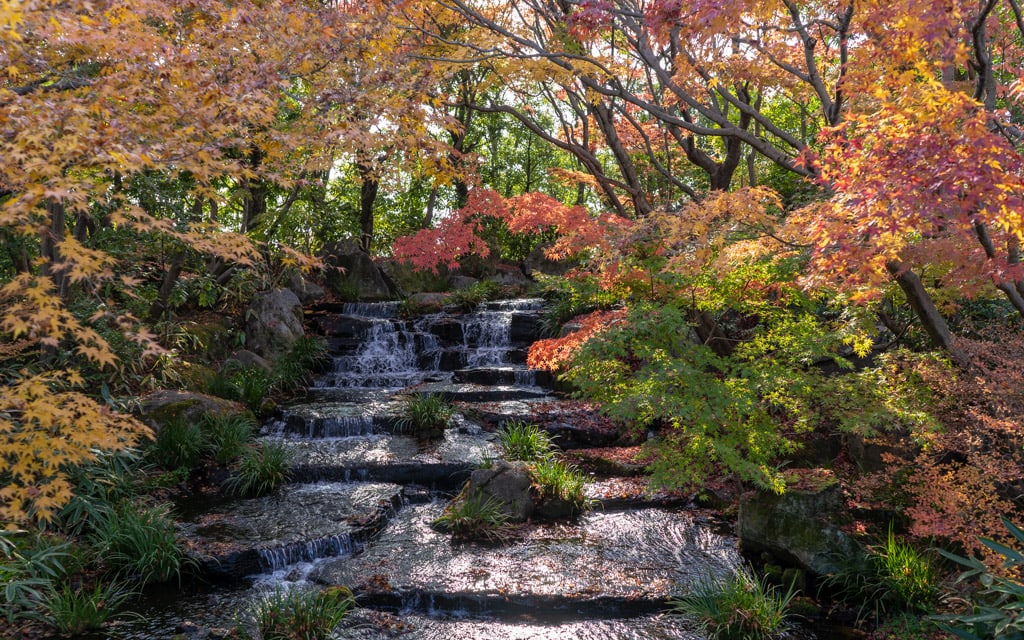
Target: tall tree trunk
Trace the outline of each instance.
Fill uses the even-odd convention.
[[[51,278],[56,286],[57,294],[62,298],[66,300],[68,292],[67,279],[66,274],[57,268],[57,264],[60,260],[58,245],[64,240],[66,232],[66,211],[63,203],[50,199],[46,204],[46,209],[49,219],[49,225],[43,232],[40,249],[41,255],[46,261],[43,265],[42,270],[43,274]]]
[[[947,351],[954,360],[962,366],[968,366],[969,361],[965,354],[956,348],[954,338],[944,318],[925,289],[918,275],[897,260],[890,260],[886,265],[887,270],[900,287],[929,337],[934,345]]]
[[[361,178],[360,195],[360,234],[359,246],[365,252],[370,254],[374,233],[374,205],[379,189],[379,183],[368,166],[359,163],[358,171]]]

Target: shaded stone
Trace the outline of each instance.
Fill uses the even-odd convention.
[[[473,470],[463,495],[470,496],[481,495],[485,501],[489,499],[495,500],[512,522],[524,522],[533,514],[535,505],[531,495],[532,482],[528,470],[528,464],[521,462],[509,462],[500,460],[493,462],[492,467]]]
[[[467,289],[479,283],[479,279],[461,275],[453,275],[449,277],[448,282],[452,289],[459,290]]]
[[[323,260],[328,266],[326,281],[328,286],[336,293],[348,299],[369,300],[388,300],[400,297],[397,288],[366,252],[362,251],[353,240],[344,240],[326,245],[321,253]]]
[[[252,412],[240,403],[195,392],[171,390],[157,390],[139,399],[142,418],[158,432],[164,425],[176,420],[182,420],[189,423],[196,423],[206,414],[221,416],[241,415],[254,420]]]
[[[293,272],[286,282],[286,287],[295,293],[303,305],[308,305],[324,298],[326,293],[323,288],[314,282],[303,277],[300,273]]]
[[[297,340],[304,336],[302,306],[296,294],[287,289],[277,289],[254,296],[246,315],[246,346],[265,358],[274,359],[288,352]]]
[[[243,349],[235,352],[225,362],[225,367],[246,368],[258,368],[269,372],[271,368],[270,362],[251,351]]]
[[[737,527],[740,543],[744,550],[756,553],[766,551],[779,559],[820,575],[832,573],[838,570],[841,558],[850,557],[859,551],[859,545],[848,535],[839,528],[839,523],[846,515],[845,501],[838,485],[834,483],[815,489],[788,489],[781,496],[758,491],[741,497]]]

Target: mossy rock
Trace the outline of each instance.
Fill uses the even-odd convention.
[[[157,433],[166,424],[179,420],[189,423],[195,423],[201,420],[204,415],[225,416],[239,415],[255,421],[255,418],[250,410],[240,403],[195,392],[170,390],[158,390],[141,398],[141,416]]]

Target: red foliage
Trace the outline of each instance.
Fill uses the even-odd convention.
[[[625,311],[598,311],[576,318],[575,323],[579,325],[578,329],[562,337],[537,341],[530,347],[527,363],[531,368],[554,372],[565,368],[575,354],[588,340],[609,328],[625,316]]]

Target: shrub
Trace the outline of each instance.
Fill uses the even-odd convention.
[[[99,554],[108,567],[144,584],[167,581],[180,576],[185,560],[184,553],[177,543],[173,520],[170,514],[170,506],[165,504],[139,511],[127,504],[113,511],[99,523],[92,537]]]
[[[147,457],[154,463],[167,470],[172,470],[182,467],[193,469],[207,446],[203,430],[198,426],[179,418],[168,422],[160,429],[154,441],[147,450]]]
[[[237,414],[231,415],[219,415],[207,414],[201,422],[210,455],[219,464],[227,464],[242,456],[253,436],[256,425],[252,419],[246,415]]]
[[[463,495],[456,498],[433,523],[438,529],[451,532],[454,537],[472,540],[496,540],[502,538],[508,524],[508,515],[503,511],[499,502],[493,497],[484,497],[481,493],[477,492],[470,496]]]
[[[451,402],[441,394],[416,394],[407,396],[402,415],[399,419],[398,425],[401,430],[420,437],[438,437],[442,436],[452,417],[454,412]]]
[[[973,595],[970,611],[960,614],[933,617],[942,629],[968,640],[1011,639],[1024,637],[1024,587],[1017,573],[1009,573],[1024,564],[1024,553],[1020,549],[1024,542],[1024,532],[1004,517],[1003,524],[1015,540],[1018,548],[1013,548],[982,537],[981,543],[1004,558],[1002,565],[1003,573],[996,573],[978,559],[965,557],[942,550],[938,551],[944,556],[967,568],[957,579],[957,583],[970,579],[977,578],[981,586]]]
[[[511,461],[520,461],[533,462],[545,459],[551,456],[551,439],[548,433],[542,430],[538,426],[518,421],[512,421],[505,424],[502,430],[498,433],[499,441],[505,459]]]
[[[228,493],[239,496],[253,497],[268,494],[290,478],[291,453],[283,444],[275,442],[265,442],[259,445],[248,447],[241,457],[238,470],[224,482],[224,488]]]
[[[472,312],[483,302],[494,298],[500,292],[500,285],[492,281],[480,281],[468,287],[450,292],[446,302],[464,312]]]
[[[791,588],[783,594],[764,580],[759,580],[745,570],[738,570],[723,578],[707,577],[696,584],[690,594],[671,603],[674,612],[694,618],[705,634],[713,640],[762,640],[782,637],[788,628],[787,610],[796,592]]]
[[[925,612],[931,610],[938,592],[938,576],[930,558],[909,544],[896,539],[891,528],[884,543],[869,547],[866,555],[845,562],[840,571],[827,577],[824,584],[834,589],[839,600],[859,606],[858,619],[863,620],[869,615],[877,619],[898,612]]]
[[[65,563],[72,556],[69,552],[70,543],[45,544],[35,547],[20,549],[6,532],[0,531],[0,554],[3,558],[0,568],[0,582],[3,586],[3,598],[0,602],[0,610],[8,622],[13,622],[19,619],[34,617],[37,610],[54,581],[61,579],[67,575]]]
[[[289,392],[293,391],[301,386],[305,381],[310,371],[323,367],[330,360],[326,343],[322,338],[305,336],[298,339],[287,353],[274,363],[273,376],[274,388]]]
[[[336,628],[355,604],[351,591],[343,587],[334,587],[318,591],[296,589],[288,590],[276,590],[268,594],[250,613],[256,637],[262,640],[329,640]]]
[[[53,589],[47,594],[42,604],[46,617],[46,621],[53,625],[61,634],[76,635],[101,629],[106,622],[112,618],[126,601],[136,595],[133,590],[117,583],[104,584],[97,583],[91,591],[83,588],[75,590],[66,585],[60,590]]]
[[[551,457],[535,462],[530,468],[530,474],[537,492],[540,499],[557,499],[567,502],[576,510],[585,510],[591,508],[591,500],[586,496],[585,491],[587,480],[585,475],[576,467],[556,458]]]

